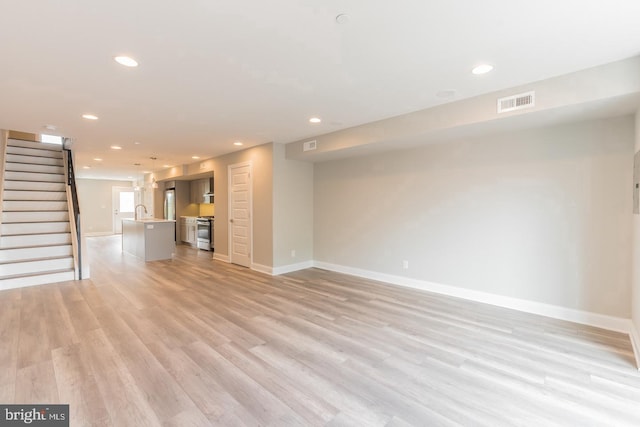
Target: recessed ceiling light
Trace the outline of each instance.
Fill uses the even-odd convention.
[[[138,66],[138,62],[134,59],[130,57],[124,56],[117,56],[113,58],[115,59],[114,60],[120,64],[127,67],[136,67]]]
[[[309,122],[312,123],[320,123],[321,121],[321,119],[317,117],[313,117],[309,119]]]
[[[196,155],[192,156],[192,159],[200,159],[200,157],[198,156],[194,156]]]
[[[110,148],[114,150],[120,150],[123,148],[120,146],[114,145],[113,144]]]
[[[54,125],[45,125],[44,128],[48,130],[56,130],[56,126]]]
[[[134,141],[134,145],[139,145],[142,144],[138,141]]]
[[[168,165],[166,164],[161,167],[165,168],[169,168],[174,167],[172,165]]]
[[[81,116],[85,119],[90,120],[98,120],[98,116],[91,114],[84,114]]]
[[[472,73],[478,75],[487,73],[493,70],[493,66],[488,64],[480,64],[472,69]]]
[[[145,170],[141,172],[145,173],[143,174],[147,174],[151,173],[151,171]]]
[[[83,166],[83,169],[90,169],[90,166]]]
[[[92,160],[97,161],[99,162],[104,160],[101,158],[95,158]]]
[[[243,144],[241,141],[237,141],[233,143],[233,145],[238,146],[242,146]]]

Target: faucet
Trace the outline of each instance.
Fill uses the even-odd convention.
[[[138,214],[138,208],[141,207],[143,208],[145,214],[147,214],[147,210],[145,205],[141,204],[139,204],[135,206],[134,210],[135,214],[134,213],[135,218],[133,218],[137,221],[139,219]]]

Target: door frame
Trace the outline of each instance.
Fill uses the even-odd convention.
[[[233,183],[232,178],[233,169],[244,167],[249,167],[249,196],[248,194],[249,202],[249,230],[250,250],[249,258],[250,264],[249,268],[252,268],[253,264],[253,258],[254,254],[253,247],[253,172],[252,161],[248,161],[239,163],[228,165],[228,181],[227,185],[228,201],[228,213],[227,224],[229,262],[233,264],[233,236],[231,223],[232,215],[232,187]]]

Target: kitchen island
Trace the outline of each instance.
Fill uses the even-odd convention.
[[[122,219],[122,251],[133,255],[146,261],[152,261],[170,259],[175,252],[175,220],[153,219]]]

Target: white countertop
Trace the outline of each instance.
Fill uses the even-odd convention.
[[[170,220],[154,218],[144,218],[136,220],[137,219],[131,218],[124,218],[123,221],[127,221],[144,223],[153,222],[177,222],[174,220]]]

